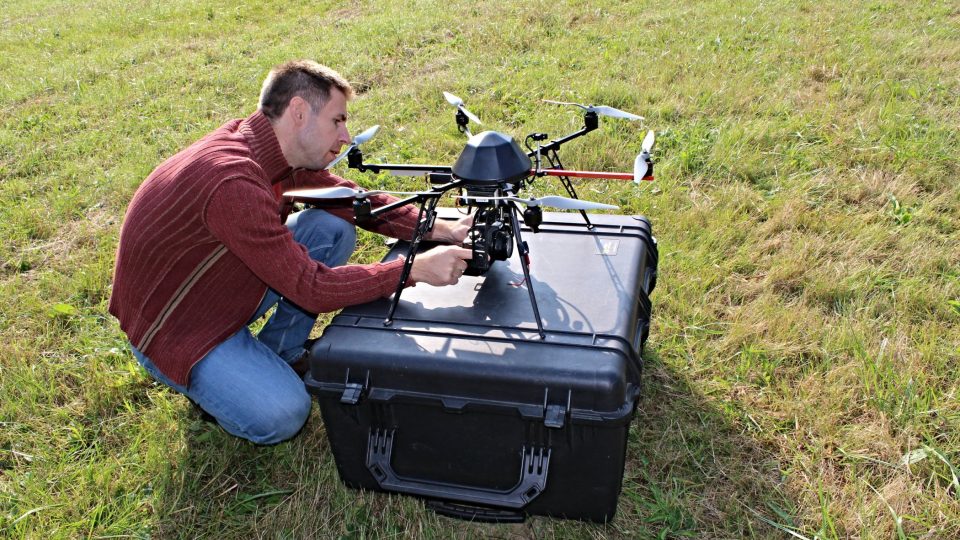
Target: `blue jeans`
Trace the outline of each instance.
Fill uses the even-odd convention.
[[[287,301],[272,289],[267,292],[250,323],[263,316],[270,307],[276,305],[277,309],[255,338],[248,328],[243,328],[217,346],[192,367],[188,387],[176,384],[160,372],[152,361],[131,345],[138,362],[157,380],[190,398],[215,418],[227,432],[258,444],[272,444],[291,438],[301,429],[310,413],[311,399],[302,381],[289,364],[299,358],[304,350],[303,346],[315,323],[316,316]],[[356,232],[353,225],[322,210],[310,209],[291,215],[286,222],[295,240],[307,248],[312,258],[329,266],[344,265],[355,248]]]

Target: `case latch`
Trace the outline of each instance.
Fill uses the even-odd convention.
[[[361,397],[364,389],[363,385],[356,383],[348,383],[346,386],[340,399],[341,403],[353,405],[357,404]]]
[[[348,368],[346,373],[343,392],[340,399],[340,403],[352,405],[357,404],[364,394],[369,385],[369,379],[370,375],[368,370],[364,383],[353,383],[349,382],[350,376],[350,369]]]
[[[562,428],[564,424],[566,413],[565,407],[561,405],[549,405],[547,408],[544,420],[545,426],[551,428]]]
[[[549,428],[563,428],[565,420],[571,409],[572,391],[568,390],[566,406],[559,404],[549,404],[549,389],[545,389],[543,407],[544,425]]]

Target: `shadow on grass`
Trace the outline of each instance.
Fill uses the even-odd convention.
[[[783,487],[783,473],[775,455],[734,424],[721,408],[690,386],[684,376],[664,365],[657,353],[648,349],[645,353],[644,390],[630,434],[626,469],[619,507],[618,520],[644,524],[639,536],[664,537],[729,538],[790,536],[783,528],[792,528],[797,505]]]
[[[211,424],[203,422],[184,400],[180,417],[184,445],[170,459],[166,477],[158,481],[154,502],[156,533],[163,537],[217,536],[223,538],[255,536],[349,538],[371,537],[458,538],[490,537],[501,538],[726,538],[787,536],[764,519],[790,528],[796,505],[781,487],[782,477],[778,461],[748,435],[739,431],[718,407],[689,386],[683,376],[668,369],[653,350],[645,354],[644,392],[629,434],[627,461],[616,519],[606,526],[533,516],[521,525],[493,525],[469,523],[437,516],[414,497],[350,490],[340,483],[317,406],[303,432],[294,440],[269,447],[258,447],[231,436]]]

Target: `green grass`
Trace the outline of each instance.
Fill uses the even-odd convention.
[[[12,0],[0,16],[0,469],[0,537],[306,537],[769,538],[950,538],[960,536],[960,385],[960,134],[960,11],[953,2],[854,1],[841,5],[807,1],[672,3],[595,1],[354,3],[91,2]],[[593,169],[628,170],[646,128],[658,131],[656,183],[577,182],[580,195],[650,216],[661,245],[660,274],[646,359],[645,393],[630,433],[620,512],[608,526],[533,517],[525,525],[471,525],[438,517],[413,498],[349,491],[339,482],[317,410],[302,437],[274,447],[256,448],[197,421],[183,398],[152,383],[126,350],[124,336],[106,310],[119,223],[135,188],[158,163],[224,121],[251,113],[268,67],[289,58],[313,58],[338,68],[361,90],[351,107],[353,131],[380,123],[384,128],[364,151],[385,161],[452,162],[462,144],[440,90],[459,94],[488,127],[521,137],[534,130],[561,136],[579,126],[576,111],[543,104],[545,98],[613,105],[647,117],[644,125],[604,120],[598,133],[564,147],[564,164]],[[382,254],[378,239],[364,235],[358,261]],[[343,173],[369,186],[397,186],[391,178]],[[550,181],[537,185],[539,195],[560,191]]]

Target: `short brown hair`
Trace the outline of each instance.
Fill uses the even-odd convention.
[[[310,60],[298,60],[286,62],[272,69],[264,81],[260,95],[259,108],[271,121],[280,117],[294,96],[299,96],[310,104],[311,108],[316,111],[323,107],[329,98],[331,87],[338,89],[349,99],[353,97],[354,92],[349,82],[333,69]]]

